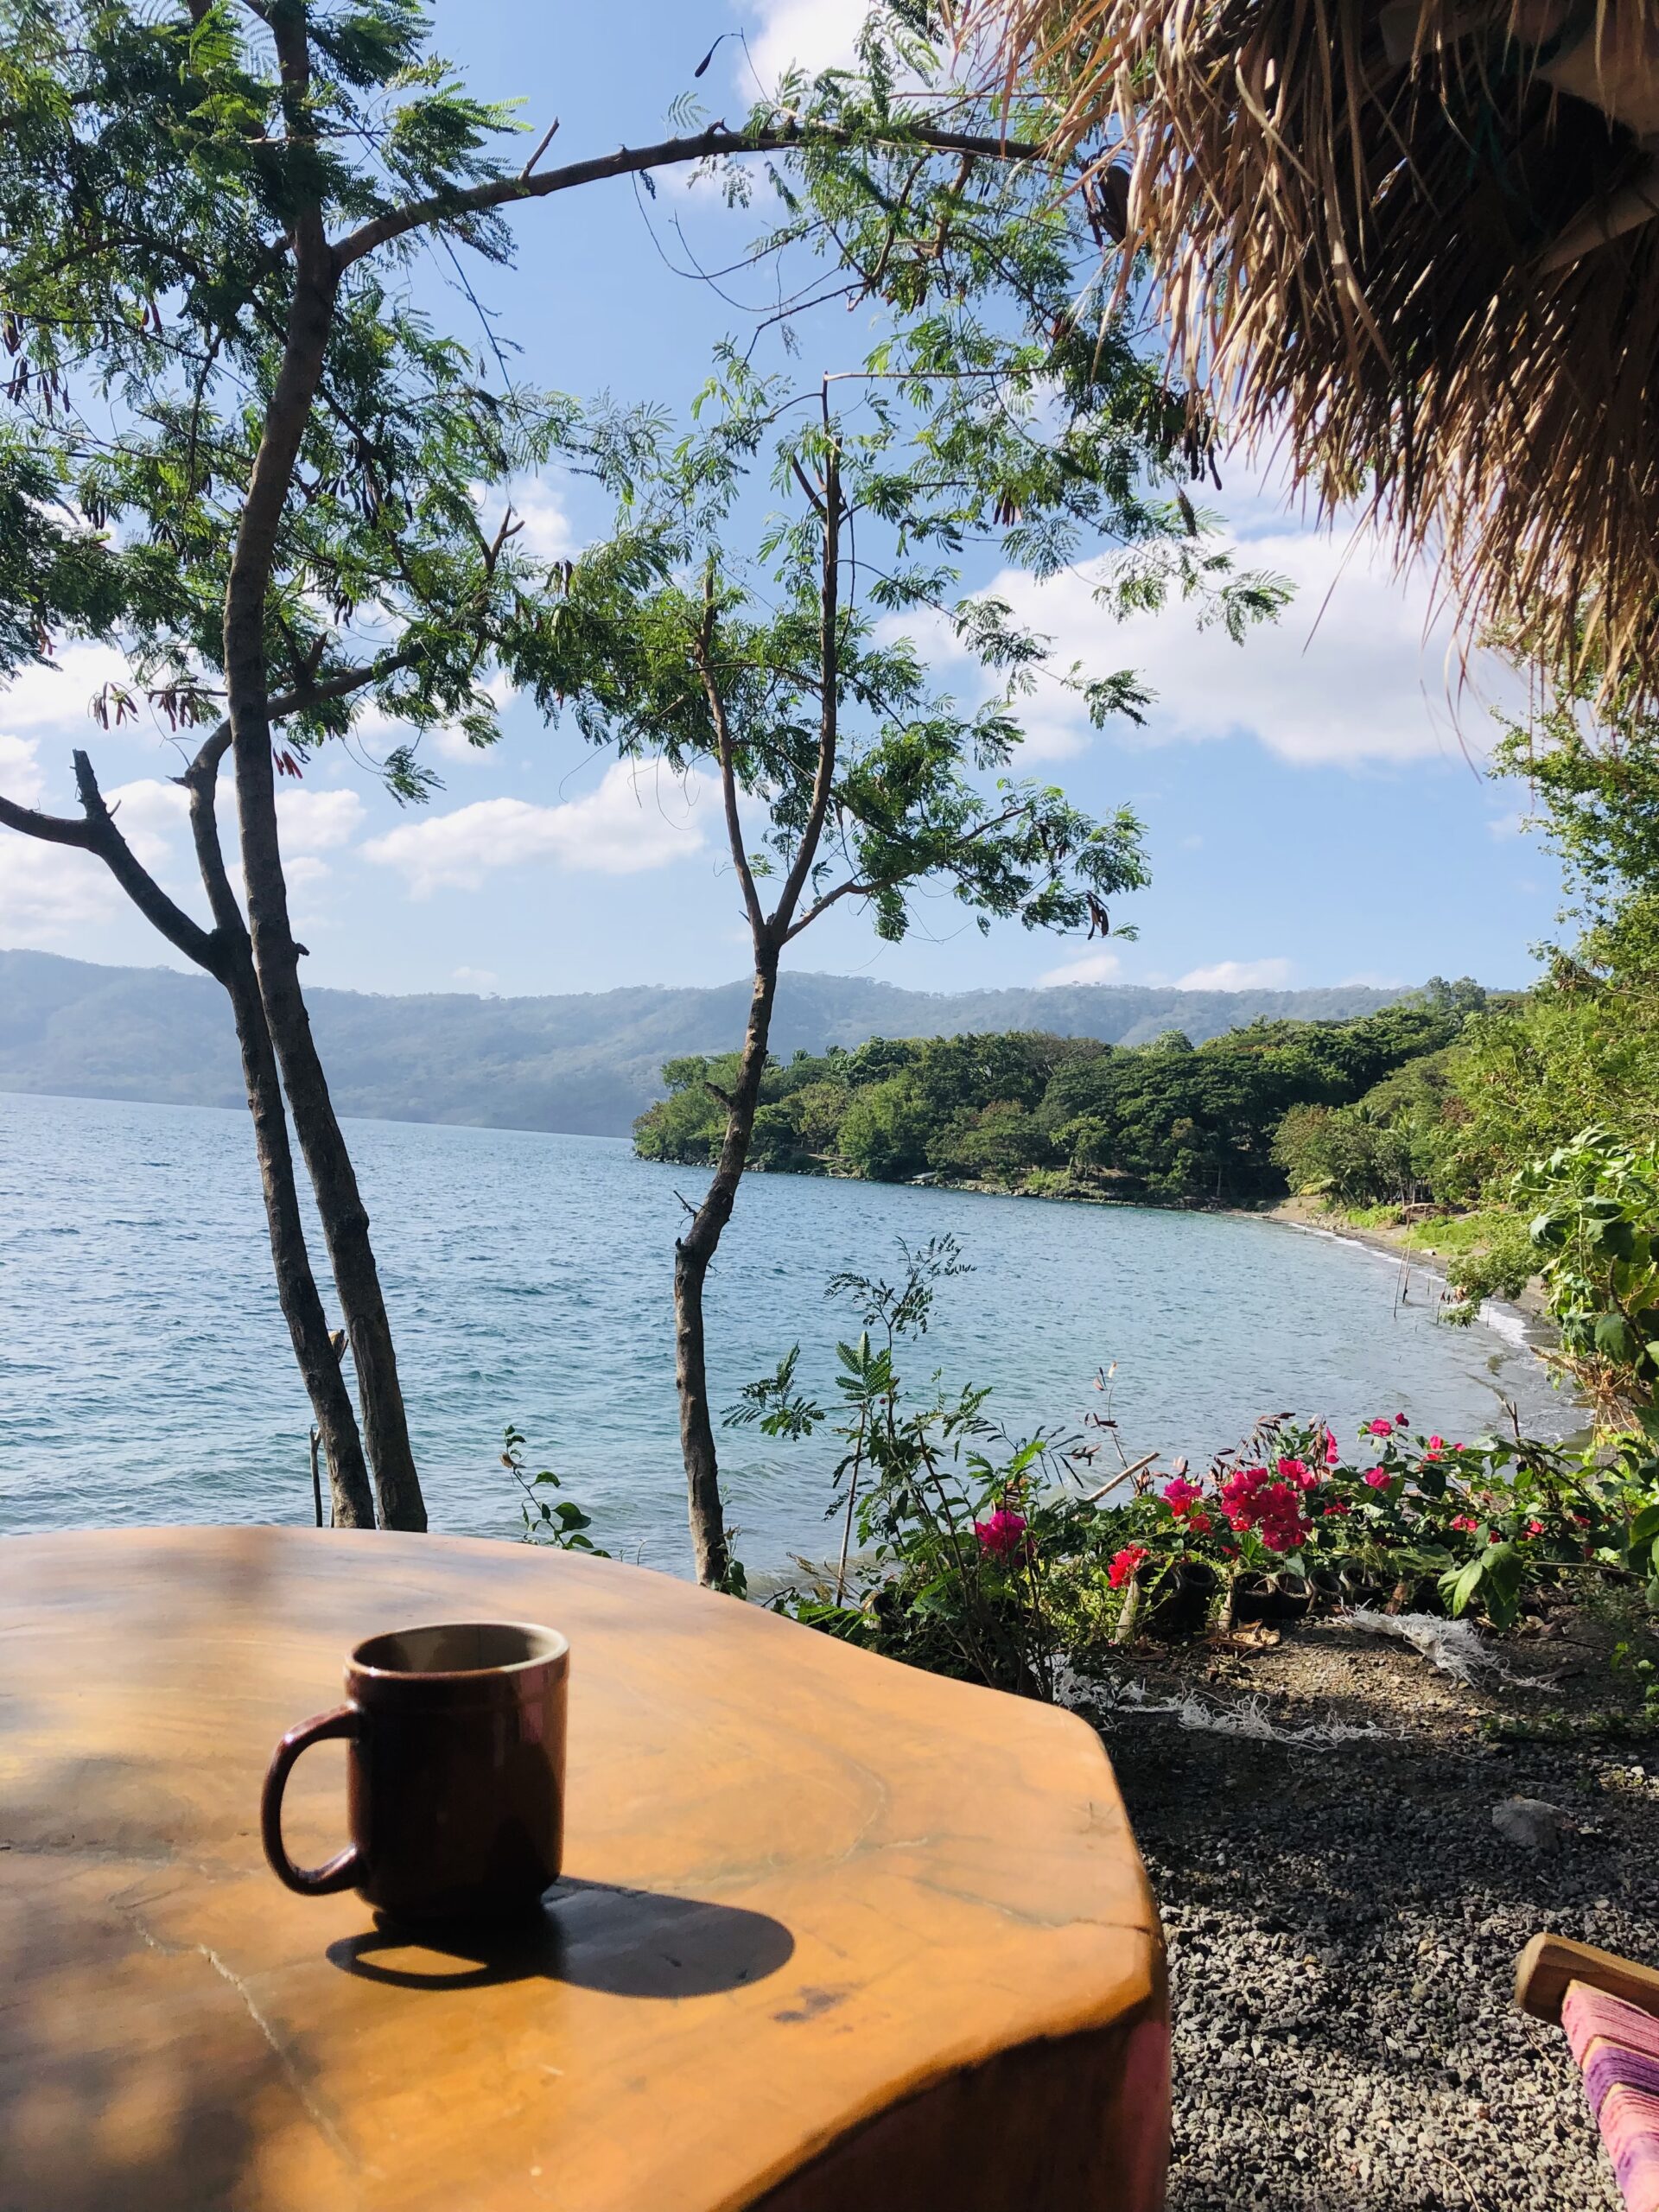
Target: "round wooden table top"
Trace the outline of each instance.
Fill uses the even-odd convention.
[[[232,1527],[85,1533],[0,1541],[0,2212],[505,2212],[509,2207],[671,2212],[1104,2208],[1141,2212],[1160,2202],[1166,2138],[1166,2019],[1159,1925],[1108,1760],[1094,1732],[1065,1713],[905,1669],[748,1606],[640,1569],[501,1542],[382,1534]],[[377,1629],[480,1616],[543,1621],[572,1646],[566,1870],[533,1939],[433,1948],[380,1927],[353,1892],[307,1900],[278,1886],[259,1847],[259,1783],[283,1729],[339,1701],[346,1649]],[[295,1857],[315,1863],[345,1838],[341,1746],[308,1751],[289,1784],[286,1828]]]

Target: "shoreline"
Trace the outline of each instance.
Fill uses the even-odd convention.
[[[1412,1274],[1420,1274],[1443,1294],[1448,1287],[1446,1273],[1433,1263],[1438,1256],[1432,1249],[1407,1243],[1402,1228],[1368,1228],[1336,1222],[1312,1202],[1293,1197],[1262,1210],[1231,1209],[1239,1217],[1268,1221],[1290,1229],[1351,1244],[1398,1263],[1408,1283]],[[1476,1321],[1546,1364],[1558,1338],[1535,1277],[1514,1301],[1490,1299],[1483,1300],[1475,1316]]]

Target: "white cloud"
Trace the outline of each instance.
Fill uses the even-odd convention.
[[[175,834],[188,822],[188,797],[178,784],[159,779],[143,779],[111,788],[105,795],[107,805],[116,816],[120,830],[139,861],[154,874],[163,871],[173,855]]]
[[[284,855],[283,872],[289,891],[308,889],[328,877],[330,874],[328,864],[321,859],[308,854]]]
[[[1496,841],[1503,841],[1521,836],[1526,833],[1531,818],[1522,810],[1515,810],[1489,820],[1486,825],[1489,835]]]
[[[540,558],[570,557],[580,550],[580,541],[556,494],[543,483],[534,480],[519,484],[512,490],[512,501],[516,518],[523,525],[517,542],[526,551]]]
[[[474,887],[495,869],[547,860],[575,871],[624,875],[662,867],[702,849],[703,830],[696,816],[702,782],[694,775],[681,783],[670,774],[617,761],[607,771],[597,789],[576,799],[549,807],[508,797],[478,802],[451,813],[401,825],[363,848],[369,859],[404,872],[413,896],[424,898],[441,887]]]
[[[38,741],[8,734],[0,734],[0,793],[19,805],[35,807],[44,793],[44,779],[38,763]]]
[[[118,915],[124,904],[124,897],[100,861],[79,850],[39,842],[20,835],[0,833],[0,941],[10,946],[50,949],[73,939],[76,931]]]
[[[757,24],[747,37],[748,54],[763,86],[769,92],[792,64],[810,73],[833,67],[853,67],[856,61],[855,41],[870,11],[869,0],[753,0],[746,11]],[[745,68],[742,78],[749,91],[754,89]]]
[[[112,648],[83,643],[65,648],[54,665],[31,664],[18,671],[0,693],[0,722],[10,730],[92,732],[88,712],[92,696],[108,682],[131,683],[131,672],[124,656]]]
[[[1489,723],[1484,700],[1516,696],[1516,682],[1491,658],[1477,663],[1461,695],[1446,624],[1434,619],[1432,582],[1421,570],[1395,575],[1386,550],[1369,534],[1301,531],[1283,523],[1239,543],[1238,566],[1267,569],[1290,579],[1296,595],[1277,622],[1255,626],[1236,645],[1220,626],[1199,631],[1192,610],[1179,603],[1116,623],[1093,594],[1110,572],[1106,559],[1085,563],[1042,585],[1024,571],[1004,571],[989,588],[1036,631],[1050,638],[1057,669],[1079,662],[1090,675],[1131,668],[1156,696],[1143,730],[1118,719],[1109,728],[1129,741],[1163,743],[1250,735],[1281,760],[1305,766],[1399,762],[1484,751]],[[1036,695],[1021,707],[1032,758],[1057,758],[1084,749],[1091,737],[1083,705],[1051,682],[1039,679]],[[926,641],[942,658],[950,652],[943,630]]]
[[[499,978],[496,972],[462,965],[452,970],[452,980],[461,987],[464,991],[481,995],[493,993],[499,989]]]
[[[283,855],[314,855],[347,845],[365,818],[364,803],[356,792],[349,789],[315,790],[289,786],[278,791],[278,817]]]
[[[1039,988],[1071,984],[1108,983],[1120,976],[1122,965],[1120,956],[1110,950],[1097,950],[1061,964],[1040,975],[1037,980]]]
[[[1177,979],[1177,988],[1192,990],[1217,990],[1279,989],[1289,988],[1293,965],[1287,958],[1272,957],[1250,961],[1224,961],[1192,969]]]

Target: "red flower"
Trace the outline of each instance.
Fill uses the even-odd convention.
[[[1340,1499],[1334,1499],[1324,1506],[1323,1512],[1325,1517],[1348,1515],[1351,1510],[1347,1502]]]
[[[1527,1532],[1529,1535],[1535,1536],[1544,1534],[1544,1524],[1539,1520],[1534,1519],[1529,1521],[1528,1524]]]
[[[1396,1414],[1395,1424],[1397,1428],[1403,1429],[1408,1427],[1408,1416],[1402,1412]]]
[[[1339,1451],[1334,1433],[1327,1431],[1325,1441],[1325,1461],[1327,1466],[1336,1465],[1339,1459]]]
[[[1138,1570],[1140,1567],[1150,1554],[1145,1547],[1130,1545],[1120,1550],[1111,1561],[1109,1573],[1109,1586],[1114,1591],[1121,1588]]]
[[[1445,1448],[1443,1440],[1438,1434],[1431,1436],[1428,1440],[1425,1457],[1431,1459],[1439,1459]]]
[[[1392,1434],[1395,1424],[1388,1418],[1376,1418],[1367,1423],[1362,1433],[1379,1436],[1387,1436]]]
[[[1267,1548],[1280,1553],[1297,1548],[1306,1540],[1310,1529],[1301,1513],[1303,1491],[1317,1486],[1319,1478],[1300,1459],[1284,1459],[1277,1462],[1279,1480],[1270,1479],[1267,1468],[1258,1465],[1237,1469],[1221,1484],[1221,1495],[1229,1522],[1236,1531],[1257,1530]]]
[[[1177,1518],[1183,1516],[1203,1496],[1201,1487],[1180,1477],[1175,1477],[1165,1487],[1161,1494]]]
[[[1209,1531],[1212,1524],[1209,1515],[1202,1512],[1192,1512],[1187,1517],[1187,1527],[1193,1535],[1201,1535]]]
[[[1025,1541],[1027,1525],[1026,1518],[1006,1506],[1000,1506],[987,1521],[974,1522],[975,1533],[982,1550],[1006,1563],[1027,1547]]]
[[[1476,1519],[1467,1515],[1459,1515],[1453,1517],[1451,1523],[1452,1529],[1465,1532],[1474,1532],[1479,1525]]]

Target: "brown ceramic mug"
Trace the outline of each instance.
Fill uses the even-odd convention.
[[[561,1873],[569,1644],[557,1632],[530,1624],[466,1623],[415,1627],[372,1637],[352,1650],[345,1673],[348,1703],[290,1729],[276,1747],[263,1788],[262,1834],[269,1863],[287,1887],[317,1897],[351,1887],[390,1917],[423,1921],[503,1919],[529,1910]],[[348,1742],[348,1847],[321,1867],[302,1869],[290,1860],[282,1838],[282,1802],[288,1777],[301,1752],[311,1744],[341,1737]]]

